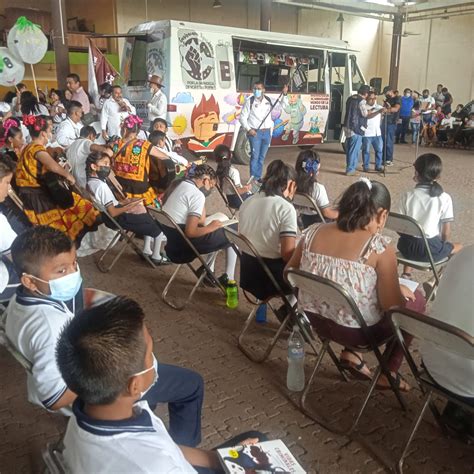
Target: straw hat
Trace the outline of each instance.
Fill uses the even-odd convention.
[[[153,75],[149,78],[148,82],[151,83],[158,85],[160,88],[165,86],[164,85],[161,76],[157,75]]]

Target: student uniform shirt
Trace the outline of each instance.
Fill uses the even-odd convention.
[[[93,177],[88,180],[87,184],[90,190],[98,201],[107,208],[107,207],[111,205],[116,206],[119,204],[108,184],[98,178]]]
[[[17,235],[10,225],[5,215],[0,212],[0,254],[8,253],[11,246]],[[9,278],[9,273],[7,268],[4,263],[0,260],[0,293],[4,291],[4,290],[8,284]]]
[[[316,182],[313,189],[311,196],[320,209],[328,208],[330,204],[326,189],[324,185],[320,183]],[[307,215],[318,215],[317,211],[309,208],[303,208],[301,213]]]
[[[82,122],[75,123],[68,117],[65,121],[61,122],[57,129],[56,138],[57,143],[62,147],[67,148],[80,136],[80,132],[83,126]]]
[[[54,301],[45,297],[31,296],[21,286],[12,298],[7,309],[6,334],[9,339],[17,349],[32,365],[32,374],[28,374],[27,382],[28,400],[32,403],[40,406],[49,409],[61,398],[67,388],[62,378],[56,363],[55,352],[56,343],[64,326],[73,318],[73,314],[66,304]]]
[[[452,199],[450,195],[444,192],[438,197],[431,197],[429,194],[430,185],[417,185],[414,189],[405,193],[402,197],[398,212],[413,218],[419,223],[425,233],[427,238],[432,238],[440,235],[440,224],[454,220]]]
[[[194,182],[190,180],[183,180],[173,191],[163,206],[163,210],[171,216],[177,224],[185,225],[187,220],[188,216],[194,216],[199,218],[202,216],[205,205],[205,196],[198,188]]]
[[[264,192],[260,192],[244,201],[240,209],[239,218],[239,231],[252,242],[253,245],[262,257],[275,259],[281,258],[280,247],[280,237],[296,237],[297,229],[297,214],[293,205],[284,198],[280,196],[266,196]]]
[[[138,474],[147,473],[151,474],[192,473],[196,472],[185,458],[181,450],[172,440],[163,423],[150,409],[147,402],[143,401],[135,403],[135,417],[125,420],[107,421],[94,419],[85,414],[83,401],[76,400],[73,405],[74,416],[70,418],[64,441],[64,457],[69,470],[74,474],[82,474],[97,473],[106,474],[129,473]]]
[[[71,172],[80,187],[86,187],[86,161],[88,156],[91,152],[92,141],[86,138],[78,138],[71,143],[66,152],[66,156],[68,161],[71,166]]]

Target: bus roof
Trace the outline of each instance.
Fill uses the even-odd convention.
[[[326,38],[265,31],[208,24],[183,21],[169,20],[162,20],[160,21],[153,21],[139,24],[129,30],[129,34],[146,34],[151,33],[157,29],[162,29],[167,27],[171,29],[178,28],[184,28],[207,32],[229,34],[235,39],[240,39],[252,42],[259,42],[272,45],[300,47],[306,49],[326,49],[334,51],[347,52],[357,52],[349,48],[349,44],[342,40]]]

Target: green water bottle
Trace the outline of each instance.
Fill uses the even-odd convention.
[[[233,309],[238,307],[238,290],[237,285],[235,280],[229,280],[226,289],[226,304],[228,308]]]

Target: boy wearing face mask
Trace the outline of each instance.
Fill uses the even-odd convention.
[[[271,111],[273,107],[273,103],[269,97],[265,95],[265,88],[263,82],[259,81],[253,85],[253,94],[247,98],[240,115],[240,124],[246,132],[251,148],[250,173],[257,181],[262,178],[264,161],[270,144],[273,125],[273,121],[271,117]],[[287,105],[287,98],[288,86],[284,85],[282,93],[283,93],[282,104]]]
[[[38,226],[26,231],[15,239],[11,248],[12,259],[21,281],[21,285],[11,300],[7,310],[6,335],[13,345],[32,365],[32,373],[28,375],[27,385],[29,401],[45,409],[70,414],[70,406],[78,395],[68,388],[57,367],[55,356],[56,343],[64,327],[84,307],[89,305],[84,302],[82,287],[82,278],[76,258],[76,250],[72,241],[63,233],[50,227]],[[203,381],[199,374],[189,370],[165,364],[161,364],[162,384],[151,386],[144,395],[153,410],[157,403],[169,403],[170,413],[170,435],[175,441],[188,446],[196,446],[200,441],[200,419],[203,394]]]
[[[144,253],[149,254],[152,261],[158,265],[169,264],[167,258],[161,255],[161,246],[164,239],[164,236],[157,222],[147,213],[142,200],[138,199],[126,199],[120,202],[115,197],[111,189],[108,184],[107,179],[111,170],[111,163],[109,155],[105,153],[93,152],[87,158],[86,164],[87,180],[87,187],[101,204],[106,208],[108,213],[125,229],[133,232],[138,235],[144,236]],[[103,215],[104,223],[110,228],[115,229],[114,225],[106,215]]]
[[[142,308],[134,300],[118,297],[94,308],[84,311],[67,325],[57,344],[57,363],[67,385],[78,394],[64,440],[64,457],[69,471],[73,473],[99,472],[104,474],[122,472],[161,473],[194,473],[200,466],[207,473],[222,472],[222,468],[216,451],[192,448],[180,445],[169,436],[163,423],[150,409],[146,401],[141,400],[143,394],[152,386],[162,383],[162,364],[158,364],[153,354],[153,341],[147,329]],[[257,432],[246,432],[228,441],[224,446],[247,445],[267,440],[265,435]],[[105,382],[97,385],[97,379]]]

